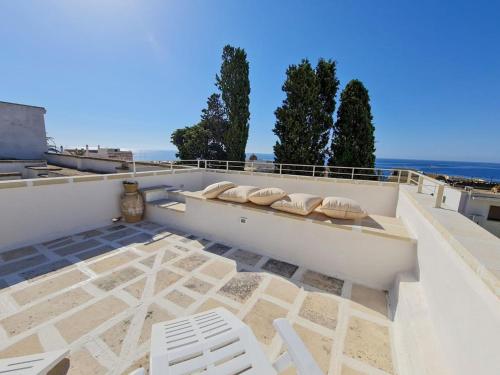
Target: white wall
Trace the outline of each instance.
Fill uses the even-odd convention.
[[[437,230],[415,207],[406,195],[400,192],[397,213],[415,233],[418,239],[418,249],[419,281],[422,286],[432,325],[452,374],[471,375],[469,374],[494,375],[500,374],[500,362],[498,340],[500,329],[500,302],[497,297],[459,256],[449,243]],[[411,328],[411,325],[400,322],[401,329]]]
[[[40,107],[36,107],[4,102],[0,102],[0,158],[9,159],[42,159],[47,149],[46,142],[46,136],[44,119],[45,109]]]
[[[186,197],[186,213],[179,213],[159,208],[148,209],[148,218],[153,221],[166,224],[189,233],[193,233],[211,240],[217,241],[306,267],[312,270],[342,279],[346,279],[378,289],[387,290],[392,286],[395,277],[398,273],[413,270],[416,264],[415,246],[413,242],[368,234],[353,230],[340,229],[303,220],[280,216],[265,212],[246,209],[239,205],[232,205]],[[246,217],[246,223],[241,223],[240,217]]]
[[[369,182],[353,180],[343,180],[324,178],[313,179],[312,177],[299,178],[295,176],[287,176],[275,174],[257,173],[260,187],[278,187],[283,189],[289,193],[308,193],[317,195],[322,197],[331,196],[338,196],[350,198],[357,201],[371,214],[375,214],[394,217],[395,215],[398,196],[398,183],[385,183]],[[255,185],[256,180],[255,176],[236,172],[222,173],[206,172],[203,181],[205,186],[220,181],[227,180],[240,185]]]
[[[91,177],[82,177],[50,179],[52,181],[69,181],[65,183],[42,186],[31,186],[0,189],[0,207],[2,207],[0,217],[0,251],[11,249],[23,245],[32,244],[70,234],[110,224],[112,218],[120,216],[119,201],[122,190],[122,179],[104,179],[110,176],[93,176],[102,179],[98,181],[72,182],[86,179]],[[140,188],[162,184],[166,184],[181,188],[197,190],[200,186],[202,171],[191,171],[185,173],[129,178],[125,179],[139,181]],[[22,183],[47,182],[49,179],[42,180],[24,180]]]
[[[123,163],[121,161],[111,160],[112,159],[104,160],[95,158],[81,157],[70,155],[63,154],[47,153],[46,156],[47,161],[52,164],[85,171],[90,171],[100,173],[117,173],[117,168],[121,167]]]
[[[500,199],[473,199],[473,197],[468,197],[467,203],[463,214],[471,219],[474,214],[474,221],[481,226],[490,232],[500,238],[500,221],[488,220],[488,216],[491,205],[500,206]]]
[[[41,160],[0,160],[0,172],[16,172],[21,173],[23,178],[29,178],[29,171],[24,167],[29,166],[46,166],[46,162]]]

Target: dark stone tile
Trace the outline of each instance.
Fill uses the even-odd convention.
[[[314,271],[308,270],[304,272],[301,281],[306,284],[316,288],[330,293],[335,294],[340,296],[342,292],[344,281],[339,279],[316,272]]]
[[[16,273],[24,269],[30,268],[48,261],[48,258],[43,255],[37,255],[35,256],[15,261],[0,266],[0,276],[8,275],[9,274]]]
[[[0,255],[0,259],[1,259],[6,262],[27,256],[37,253],[37,251],[34,247],[30,246],[26,246],[26,247],[19,248],[4,252],[3,251]]]
[[[231,279],[220,289],[218,293],[234,300],[238,302],[243,303],[247,301],[258,287],[260,283],[262,278],[256,273],[252,273],[238,273]]]
[[[152,240],[152,236],[148,234],[144,233],[139,233],[139,234],[117,241],[120,244],[124,246],[132,245],[133,244],[144,243]]]
[[[100,235],[104,233],[98,230],[87,230],[89,231],[82,232],[74,235],[74,237],[78,237],[80,239],[87,239],[95,237]]]
[[[66,236],[59,238],[45,242],[42,244],[47,247],[64,241],[65,240],[70,238],[70,236]]]
[[[230,247],[219,243],[215,243],[204,250],[217,255],[222,255],[229,251],[232,248]]]
[[[292,277],[295,272],[298,268],[298,266],[285,262],[274,259],[269,259],[261,268],[265,270],[287,278]]]
[[[187,243],[192,241],[196,239],[197,237],[193,235],[188,235],[190,236],[185,237],[180,240],[180,242],[185,243]]]
[[[138,233],[138,230],[129,227],[119,231],[117,231],[107,235],[103,236],[102,238],[107,240],[110,241],[114,241],[130,235]]]
[[[126,226],[121,224],[115,224],[117,225],[112,225],[104,229],[108,232],[113,232],[121,230],[126,228]]]
[[[59,248],[63,246],[71,244],[75,242],[72,238],[65,238],[67,239],[63,239],[60,241],[56,242],[49,245],[45,245],[47,249],[49,249],[51,250]]]
[[[32,279],[58,270],[65,267],[72,265],[72,263],[66,259],[62,259],[54,262],[48,263],[34,269],[24,272],[19,275],[26,280]]]
[[[162,228],[162,226],[158,224],[151,222],[144,221],[134,224],[135,227],[146,230],[152,231],[156,231]]]
[[[0,290],[7,288],[10,285],[4,280],[0,280]]]
[[[101,244],[100,242],[95,239],[90,239],[82,242],[77,243],[66,246],[59,249],[55,250],[55,253],[61,256],[65,256],[83,251],[97,246]]]
[[[95,257],[109,252],[115,250],[115,248],[111,246],[107,245],[104,245],[92,250],[80,253],[76,255],[76,257],[82,260],[86,260]]]
[[[254,266],[258,263],[262,256],[246,250],[238,249],[230,255],[228,257],[235,260],[238,263],[242,263],[247,265]]]

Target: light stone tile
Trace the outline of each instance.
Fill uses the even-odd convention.
[[[210,259],[210,258],[204,255],[200,254],[195,254],[188,256],[179,260],[172,264],[177,267],[185,270],[189,272],[199,267]]]
[[[146,278],[143,278],[138,281],[130,285],[123,289],[126,291],[130,294],[137,299],[141,299],[145,286],[146,282]]]
[[[390,340],[388,328],[372,322],[356,317],[351,316],[349,320],[348,329],[344,344],[344,354],[351,357],[366,363],[376,368],[380,369],[389,373],[393,373],[393,369]]]
[[[144,369],[146,374],[149,374],[149,353],[134,361],[122,374],[123,375],[127,375],[140,368]]]
[[[153,268],[154,263],[156,258],[156,254],[154,255],[152,255],[141,261],[139,262],[149,268]]]
[[[156,304],[151,304],[148,308],[147,312],[145,316],[139,340],[139,344],[143,344],[145,342],[150,340],[151,334],[152,325],[156,323],[174,319],[175,317],[165,310],[161,308]]]
[[[71,286],[80,282],[88,279],[88,276],[83,273],[79,270],[75,269],[61,275],[27,287],[12,294],[12,296],[16,301],[18,303],[22,305],[26,304],[35,300]]]
[[[210,289],[214,287],[214,285],[199,279],[195,277],[193,277],[186,281],[183,285],[183,286],[193,291],[198,293],[203,294],[207,293]]]
[[[360,310],[374,314],[381,317],[388,317],[387,300],[385,292],[373,289],[363,286],[354,284],[352,287],[351,296],[352,303],[351,304],[352,307]]]
[[[137,258],[138,256],[130,251],[125,251],[127,252],[120,253],[101,260],[91,264],[88,267],[97,273],[102,273],[108,271],[125,264],[130,262]]]
[[[273,277],[270,282],[265,291],[269,295],[275,297],[284,301],[288,303],[292,304],[301,289],[291,282],[284,280],[279,278]]]
[[[335,329],[338,321],[338,302],[331,298],[320,293],[308,293],[302,305],[298,315],[315,323],[331,329]]]
[[[229,273],[235,269],[235,266],[226,262],[225,262],[217,260],[216,261],[209,264],[204,267],[200,270],[200,272],[206,275],[217,279],[221,279]]]
[[[123,320],[116,324],[112,327],[103,333],[100,337],[113,352],[119,357],[121,351],[123,342],[131,324],[131,317],[128,318]]]
[[[286,309],[266,300],[259,299],[242,321],[249,325],[258,340],[267,345],[270,344],[276,332],[272,323],[275,319],[285,317],[287,313]]]
[[[10,336],[16,335],[43,323],[90,300],[92,296],[80,288],[73,289],[32,306],[29,308],[9,317],[3,319],[0,323],[5,329]]]
[[[177,290],[174,290],[165,296],[170,301],[184,308],[188,308],[191,304],[195,302],[195,299]]]
[[[168,250],[165,250],[162,260],[162,264],[174,259],[180,255]]]
[[[99,288],[105,291],[109,291],[135,278],[145,273],[134,267],[126,267],[126,268],[113,272],[110,274],[99,278],[93,281],[93,284]]]
[[[69,361],[70,365],[69,370],[66,375],[103,375],[107,373],[107,369],[100,364],[86,349],[82,349],[72,353],[71,353]]]
[[[366,375],[366,373],[352,368],[348,366],[342,364],[341,375]]]
[[[182,276],[172,271],[171,271],[163,269],[159,271],[156,273],[155,290],[154,294],[156,294],[160,292],[173,284],[183,277]]]
[[[155,252],[172,244],[166,239],[160,239],[158,240],[153,240],[149,242],[137,246],[137,248],[143,251],[148,252]]]
[[[0,359],[29,355],[44,352],[44,348],[41,344],[37,334],[33,334],[6,348],[0,351]]]
[[[234,314],[237,314],[237,310],[234,308],[218,300],[213,298],[208,298],[203,304],[199,306],[195,312],[195,313],[199,313],[214,309],[220,307],[226,308],[226,309]]]
[[[70,343],[88,333],[114,316],[126,309],[128,306],[125,302],[113,296],[109,296],[93,304],[56,323],[55,326],[67,342]]]
[[[320,368],[325,374],[328,372],[333,343],[333,339],[329,337],[322,335],[303,326],[299,324],[294,324],[293,327]]]

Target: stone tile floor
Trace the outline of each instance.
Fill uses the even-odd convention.
[[[392,339],[392,322],[387,317],[386,293],[324,275],[242,249],[237,249],[166,228],[154,223],[144,222],[135,225],[118,224],[69,236],[44,243],[0,253],[0,358],[24,355],[70,347],[69,374],[125,374],[141,365],[147,366],[151,325],[155,323],[221,306],[226,307],[250,326],[270,359],[274,359],[283,351],[281,339],[275,333],[271,322],[278,317],[287,317],[326,374],[397,374]],[[285,372],[291,375],[295,371],[290,368]]]

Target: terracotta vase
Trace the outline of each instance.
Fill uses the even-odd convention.
[[[142,196],[138,190],[138,182],[129,182],[125,181],[123,185],[125,193],[121,195],[121,200],[120,204],[122,216],[127,223],[133,223],[141,221],[143,217],[144,213],[144,201]]]

